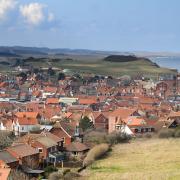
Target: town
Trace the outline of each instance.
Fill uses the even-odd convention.
[[[132,77],[127,75],[117,77],[86,73],[87,74],[69,74],[62,70],[57,72],[51,67],[45,70],[40,68],[26,69],[19,67],[14,74],[1,74],[0,77],[0,165],[0,179],[14,177],[14,179],[47,179],[54,172],[59,170],[63,171],[78,168],[77,172],[72,179],[78,176],[78,172],[90,164],[87,161],[87,154],[95,147],[105,143],[113,145],[118,142],[130,141],[130,139],[145,138],[157,135],[169,137],[172,129],[175,133],[171,136],[180,137],[180,132],[178,128],[180,124],[180,74],[160,74],[155,78],[142,75]],[[57,79],[53,78],[55,72],[57,75]]]

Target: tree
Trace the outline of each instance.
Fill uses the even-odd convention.
[[[40,71],[40,69],[38,68],[34,68],[33,71],[34,74],[38,74]]]
[[[23,78],[21,79],[24,81],[26,81],[27,77],[27,74],[23,72],[21,72],[21,73],[16,76]]]
[[[93,128],[93,122],[86,116],[80,120],[79,127],[83,129],[83,131],[87,131],[85,130],[89,129]]]
[[[7,147],[11,145],[13,142],[13,141],[15,138],[14,134],[10,132],[4,131],[0,131],[0,150],[2,150]]]
[[[47,72],[50,76],[54,76],[55,75],[55,71],[50,67],[48,68],[48,72]]]
[[[59,73],[58,78],[58,80],[64,80],[65,78],[65,74],[63,73]]]

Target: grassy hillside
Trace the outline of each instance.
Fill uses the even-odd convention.
[[[46,56],[31,58],[23,57],[20,61],[27,65],[31,65],[35,67],[54,67],[64,69],[69,69],[73,72],[85,73],[89,73],[105,75],[119,76],[124,75],[149,74],[154,75],[162,73],[175,73],[175,72],[169,69],[165,68],[161,68],[156,65],[149,60],[145,58],[137,58],[133,57],[133,59],[131,60],[128,58],[132,56],[110,56],[104,59],[104,56],[90,55],[62,55],[58,56]],[[3,66],[1,66],[4,71],[10,70],[11,71],[16,63],[17,59],[12,59],[4,58],[0,60],[3,61]],[[6,61],[12,65],[4,65]],[[120,61],[117,57],[119,58],[120,57]]]
[[[33,65],[46,66],[47,68],[50,64],[53,67],[57,67],[61,68],[70,69],[73,71],[77,71],[81,72],[99,74],[106,75],[110,75],[117,76],[127,74],[133,75],[139,73],[148,73],[152,74],[161,73],[172,73],[172,71],[168,69],[164,68],[159,68],[152,63],[152,62],[142,59],[142,60],[127,62],[111,62],[105,61],[101,59],[94,60],[91,60],[91,57],[83,57],[85,58],[80,60],[75,59],[75,60],[70,57],[70,58],[63,59],[58,62],[47,61],[45,62],[32,62]]]
[[[110,153],[107,158],[97,161],[93,165],[83,172],[86,176],[88,180],[102,180],[106,179],[117,180],[180,180],[180,150],[179,152],[180,145],[180,139],[152,139],[150,140],[141,140],[133,142],[129,144],[122,144],[116,145]]]
[[[110,62],[102,60],[92,61],[82,61],[79,60],[75,61],[62,61],[61,63],[57,63],[53,64],[57,67],[61,67],[64,68],[71,69],[74,71],[85,72],[98,74],[107,75],[118,76],[127,74],[132,75],[138,74],[140,73],[149,74],[168,73],[173,73],[173,71],[169,69],[165,68],[160,68],[156,66],[151,62],[150,61],[142,60],[127,62]]]

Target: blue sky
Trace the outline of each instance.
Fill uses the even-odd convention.
[[[32,0],[0,0],[0,45],[15,46],[13,45],[59,48],[74,48],[104,50],[133,51],[180,51],[180,23],[179,19],[180,15],[180,0]]]

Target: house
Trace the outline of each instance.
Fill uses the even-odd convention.
[[[76,104],[78,100],[78,98],[68,97],[61,97],[59,100],[59,102],[65,104],[69,105]]]
[[[137,133],[147,133],[154,132],[155,129],[154,128],[152,125],[147,123],[147,121],[146,121],[141,117],[129,117],[125,119],[124,120],[124,121],[129,128],[130,128],[132,132],[136,134]]]
[[[66,150],[68,153],[70,157],[81,157],[86,154],[86,153],[89,149],[85,144],[78,142],[74,142],[70,143],[70,144],[66,146]]]
[[[21,102],[25,102],[29,100],[30,98],[29,99],[29,94],[26,92],[20,92],[18,96],[18,101]]]
[[[168,124],[168,128],[175,128],[179,126],[180,126],[180,111],[176,112],[172,111],[168,116],[166,121],[164,121]]]
[[[80,105],[90,105],[98,103],[97,102],[96,98],[92,98],[86,97],[88,98],[79,98],[78,102],[79,102]]]
[[[32,169],[37,169],[39,166],[39,151],[36,149],[27,144],[20,144],[12,146],[11,146],[6,149],[7,152],[11,154],[14,158],[18,159],[19,163],[22,167],[28,167]]]
[[[46,104],[49,105],[59,105],[59,99],[57,98],[47,98],[46,100]]]
[[[63,154],[59,151],[58,152],[58,147],[62,144],[60,140],[58,143],[54,140],[46,136],[41,136],[37,138],[31,143],[31,146],[37,149],[38,149],[39,153],[40,153],[40,157],[42,161],[40,162],[47,162],[54,163],[62,161],[64,157],[63,158]]]
[[[10,177],[11,169],[7,167],[0,167],[0,179],[3,180],[10,180]]]
[[[33,128],[37,127],[40,121],[41,121],[41,117],[39,113],[35,112],[18,112],[14,115],[17,117],[13,120],[12,128],[15,133],[15,135],[19,135],[24,134],[29,132],[34,129]]]
[[[117,127],[116,128],[117,124],[119,127],[119,123],[120,125],[125,122],[123,120],[129,117],[134,117],[132,116],[139,117],[140,117],[140,115],[137,110],[136,108],[119,108],[115,110],[109,115],[109,128],[108,132],[111,133],[115,131],[116,131]]]
[[[15,142],[18,143],[24,143],[28,144],[34,148],[38,150],[41,164],[42,163],[55,163],[61,161],[64,157],[62,153],[61,152],[63,149],[63,139],[56,136],[49,132],[46,132],[44,131],[39,134],[28,134],[21,137]]]
[[[0,163],[1,161],[0,165],[1,163],[5,164],[11,168],[11,169],[16,168],[18,167],[19,163],[18,159],[11,155],[8,151],[4,150],[5,151],[0,151]]]
[[[39,90],[34,90],[33,92],[32,90],[31,97],[31,101],[39,101],[40,97],[42,96],[42,92]]]
[[[96,129],[100,129],[106,131],[108,131],[108,125],[109,125],[108,121],[110,121],[107,119],[109,118],[104,115],[105,113],[98,112],[94,112],[93,115],[94,116],[93,121],[94,126]]]
[[[79,126],[75,126],[71,123],[66,122],[62,121],[61,122],[57,121],[54,125],[54,127],[49,131],[53,134],[63,139],[64,145],[68,145],[73,141],[76,139],[82,142],[83,140],[83,135],[81,131],[78,127]]]
[[[12,131],[12,124],[13,124],[11,119],[4,118],[2,117],[0,121],[0,130],[5,131],[3,130],[8,131]]]
[[[57,92],[57,87],[46,86],[43,90],[42,93],[42,98],[45,99],[48,97],[53,97]]]

